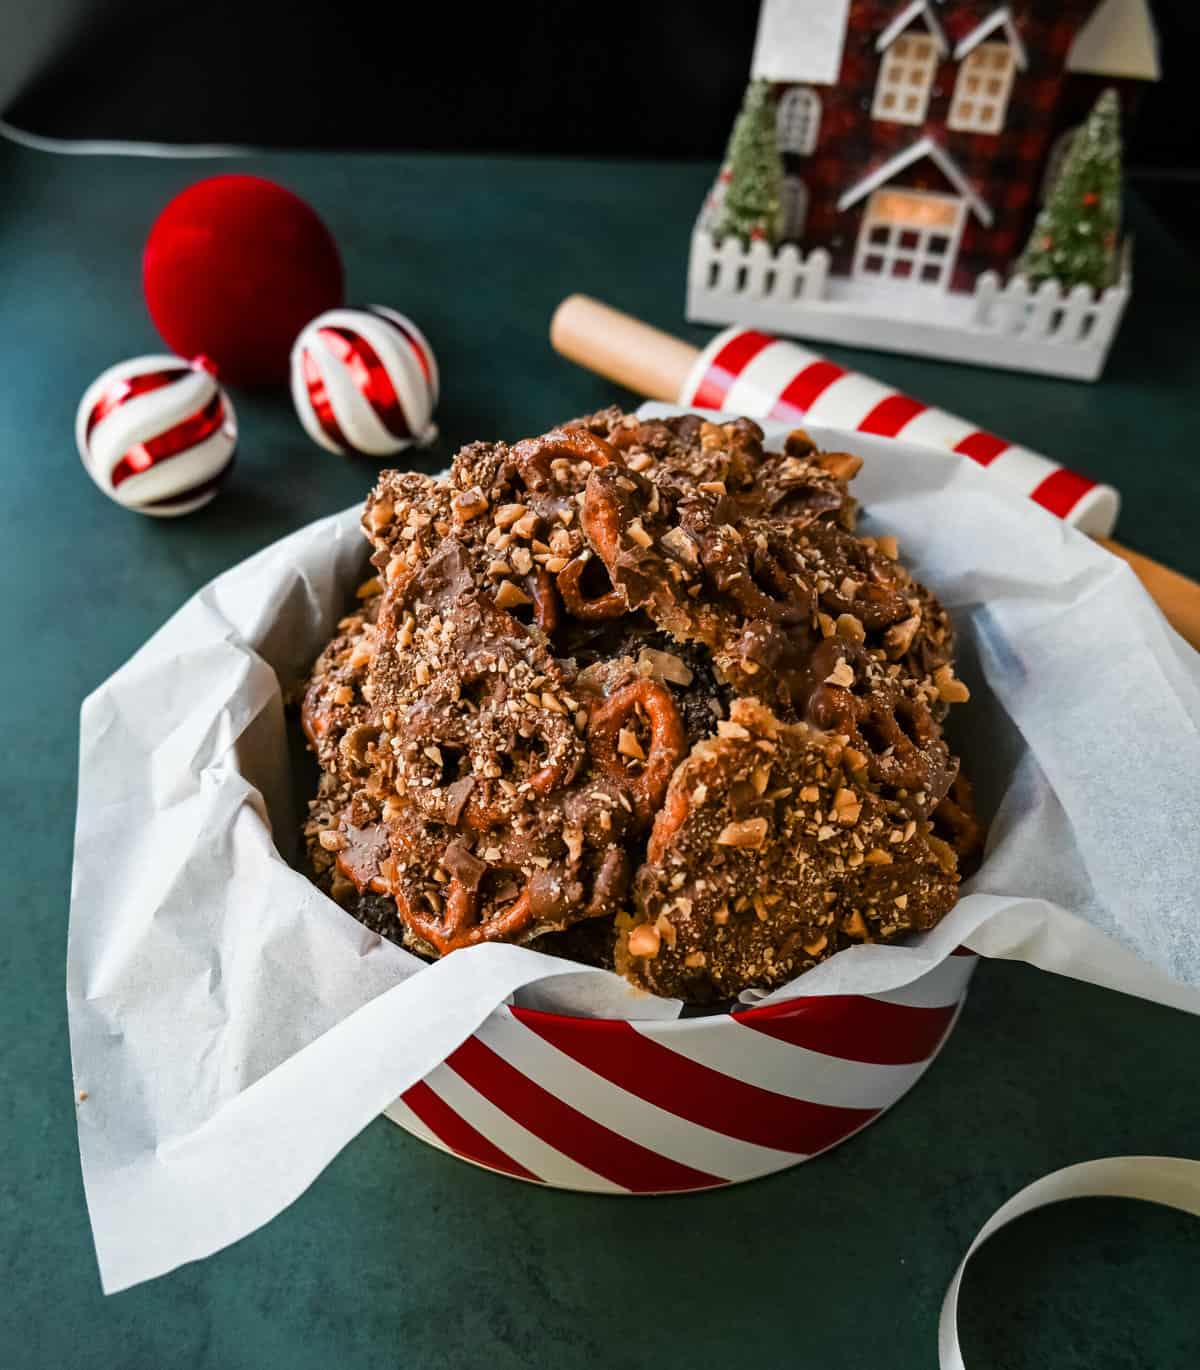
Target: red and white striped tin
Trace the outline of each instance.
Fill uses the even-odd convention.
[[[913,1086],[946,1042],[959,1013],[976,957],[960,952],[902,989],[870,996],[806,997],[741,1012],[663,1022],[637,1022],[571,1017],[514,1007],[499,1008],[453,1055],[387,1109],[387,1116],[421,1140],[493,1171],[557,1188],[611,1194],[647,1194],[696,1191],[749,1180],[798,1164],[833,1147],[878,1118]]]
[[[1082,532],[1104,536],[1112,532],[1119,508],[1119,492],[938,408],[933,408],[861,373],[853,372],[797,344],[737,325],[718,334],[700,354],[678,399],[681,405],[729,412],[781,423],[809,422],[889,437],[962,454]]]

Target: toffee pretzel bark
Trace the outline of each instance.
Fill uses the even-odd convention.
[[[952,667],[953,634],[943,608],[900,564],[894,539],[860,537],[848,484],[860,464],[853,455],[819,452],[800,429],[770,453],[752,420],[717,425],[693,416],[647,421],[609,409],[517,443],[472,443],[457,454],[448,479],[383,472],[362,518],[377,572],[313,668],[301,718],[324,775],[305,830],[315,877],[365,923],[428,956],[493,939],[525,942],[619,968],[639,985],[702,1002],[781,981],[853,940],[886,939],[935,922],[953,902],[959,869],[982,839],[968,788],[940,733],[947,708],[967,696]]]
[[[786,725],[758,701],[738,698],[715,736],[698,743],[676,773],[654,825],[636,887],[637,914],[620,920],[615,965],[625,976],[653,991],[694,1001],[731,998],[750,984],[773,989],[843,947],[867,940],[886,940],[934,925],[956,900],[957,858],[950,845],[934,834],[919,802],[885,798],[870,782],[865,758],[840,738],[802,723]]]

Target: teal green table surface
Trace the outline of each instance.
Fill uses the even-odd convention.
[[[957,1032],[921,1084],[880,1122],[833,1153],[764,1181],[702,1196],[620,1200],[543,1190],[476,1170],[430,1149],[382,1119],[368,1128],[285,1215],[230,1250],[112,1299],[100,1295],[78,1167],[63,987],[79,704],[199,585],[271,540],[363,496],[374,467],[325,455],[303,437],[285,392],[236,395],[242,434],[235,476],[214,506],[176,524],[121,511],[87,481],[73,447],[73,413],[82,390],[104,366],[160,347],[140,299],[139,254],[151,218],[175,191],[230,162],[56,157],[0,145],[0,432],[6,668],[2,676],[3,825],[10,844],[0,954],[0,1368],[185,1367],[260,1370],[396,1365],[421,1370],[528,1367],[926,1367],[935,1364],[937,1314],[948,1279],[977,1228],[1004,1198],[1045,1171],[1094,1156],[1125,1153],[1196,1154],[1200,1136],[1200,1023],[1182,1014],[1008,963],[982,964]],[[235,164],[279,180],[312,201],[343,247],[351,300],[386,302],[411,314],[429,333],[443,366],[442,443],[419,459],[432,469],[467,439],[522,435],[622,396],[550,352],[546,322],[562,295],[580,289],[699,341],[681,319],[688,231],[710,170],[707,166],[391,156],[276,155]],[[1158,223],[1134,204],[1135,298],[1103,380],[1095,386],[831,348],[837,358],[1113,483],[1124,492],[1123,540],[1191,575],[1200,574],[1200,291],[1194,266]],[[967,1363],[985,1367],[1193,1367],[1200,1362],[1200,1225],[1147,1205],[1091,1201],[1062,1206],[1016,1224],[976,1258],[963,1297]]]

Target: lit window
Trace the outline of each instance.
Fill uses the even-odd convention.
[[[869,199],[859,235],[854,268],[855,275],[945,287],[949,282],[965,217],[965,202],[955,196],[891,189],[874,192]]]
[[[1002,129],[1014,78],[1015,62],[1014,54],[1008,42],[983,42],[966,56],[960,67],[950,108],[948,127],[953,130],[996,134]]]
[[[821,112],[820,98],[812,88],[800,86],[788,90],[780,100],[777,113],[777,140],[780,151],[803,156],[810,155],[814,150],[818,136]]]
[[[938,58],[938,48],[932,35],[914,34],[898,37],[887,50],[881,63],[871,112],[874,119],[913,124],[924,123]]]

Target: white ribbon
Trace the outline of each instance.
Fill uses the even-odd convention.
[[[1135,1199],[1155,1203],[1200,1217],[1200,1161],[1154,1156],[1125,1156],[1098,1159],[1063,1168],[1040,1178],[1016,1194],[992,1215],[973,1241],[951,1281],[942,1308],[939,1326],[939,1363],[942,1370],[966,1370],[959,1342],[957,1319],[960,1288],[967,1263],[979,1246],[998,1230],[1025,1214],[1061,1201],[1085,1197],[1111,1197]]]

